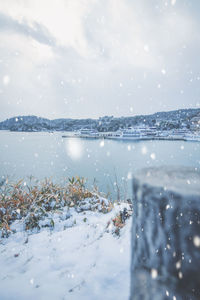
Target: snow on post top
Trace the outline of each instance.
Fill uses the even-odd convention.
[[[168,190],[183,194],[192,195],[200,195],[200,171],[196,168],[173,166],[168,167],[164,166],[162,167],[158,167],[146,168],[141,170],[136,173],[134,177],[142,184],[147,184],[151,186],[160,187],[164,188],[164,190]]]

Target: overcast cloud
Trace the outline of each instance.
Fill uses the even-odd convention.
[[[17,115],[36,115],[50,118],[69,117],[75,118],[90,117],[97,117],[105,115],[126,116],[152,113],[158,111],[200,106],[200,5],[199,1],[191,0],[76,0],[0,0],[0,120]]]

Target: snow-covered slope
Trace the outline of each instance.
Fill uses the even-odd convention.
[[[108,227],[108,223],[124,206],[116,205],[110,213],[104,214],[97,212],[87,211],[78,213],[72,208],[70,212],[71,217],[64,220],[58,215],[54,214],[54,229],[52,230],[45,228],[40,232],[29,235],[24,231],[20,231],[1,241],[0,248],[0,299],[5,300],[28,300],[36,299],[41,300],[72,299],[103,300],[111,299],[125,300],[129,298],[130,242],[130,236],[131,218],[126,220],[126,224],[120,231],[120,236],[113,234],[112,221]],[[20,227],[20,221],[16,221],[13,226]]]

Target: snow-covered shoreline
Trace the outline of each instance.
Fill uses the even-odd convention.
[[[129,294],[130,262],[130,235],[131,219],[126,220],[126,225],[120,231],[120,236],[113,234],[113,223],[109,222],[122,210],[126,207],[127,209],[127,204],[115,204],[113,210],[106,214],[90,211],[77,212],[73,207],[68,212],[72,216],[66,220],[62,220],[58,214],[53,216],[54,224],[54,229],[44,228],[39,232],[28,235],[27,232],[19,231],[4,239],[0,246],[0,263],[1,267],[0,272],[0,299],[97,299],[128,299]],[[21,226],[20,220],[17,220],[13,226]]]

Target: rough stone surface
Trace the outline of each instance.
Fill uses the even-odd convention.
[[[157,300],[168,299],[178,300],[179,299],[200,299],[200,173],[191,168],[174,168],[150,168],[142,171],[136,175],[133,181],[133,213],[132,236],[132,254],[131,277],[131,300],[141,299],[148,300],[153,299]]]

